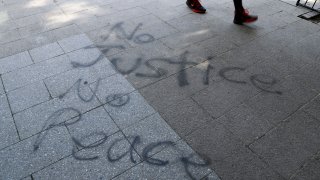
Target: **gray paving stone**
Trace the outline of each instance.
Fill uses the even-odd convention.
[[[174,146],[170,146],[162,151],[151,157],[157,159],[164,161],[168,161],[168,164],[162,166],[151,164],[145,161],[129,170],[114,179],[200,179],[202,178],[211,172],[210,168],[204,164],[207,164],[183,141],[179,141]],[[186,158],[192,162],[199,164],[203,164],[202,166],[200,165],[190,166],[186,169],[183,162],[182,162],[181,158]],[[214,176],[214,171],[211,175]]]
[[[135,123],[136,123],[141,120],[154,113],[155,113],[155,111],[145,100],[140,94],[139,92],[135,91],[116,100],[109,102],[104,106],[107,111],[118,126],[122,129]],[[125,102],[128,101],[125,105],[121,105],[122,99],[124,103]]]
[[[201,107],[190,98],[187,98],[187,99],[180,101],[165,108],[160,111],[161,116],[165,119],[168,124],[179,134],[182,138],[191,133],[197,129],[203,126],[206,122],[211,121],[213,120],[208,113],[204,111]]]
[[[319,178],[320,176],[319,170],[320,166],[319,158],[320,154],[318,152],[311,160],[304,165],[302,169],[298,171],[296,175],[295,175],[290,179],[297,180],[301,180],[306,179],[315,180]]]
[[[289,75],[283,80],[284,81],[279,83],[280,86],[276,86],[275,89],[276,89],[283,92],[284,94],[289,96],[293,98],[296,102],[300,104],[304,104],[308,102],[315,97],[318,93],[318,91],[309,87],[305,84],[296,78],[295,75]]]
[[[139,136],[141,141],[141,143],[137,144],[135,148],[137,151],[139,155],[141,155],[143,151],[143,150],[148,144],[153,143],[157,143],[163,141],[170,141],[175,142],[179,140],[180,138],[171,128],[161,117],[158,113],[155,114],[149,117],[125,129],[123,129],[123,131],[126,137],[132,137]],[[160,144],[159,148],[154,148],[148,155],[152,155],[158,152],[163,148],[166,146]]]
[[[1,125],[0,128],[0,136],[2,137],[0,140],[0,149],[1,149],[19,141],[19,139],[16,128],[14,124],[14,121],[11,115],[11,113],[7,99],[6,95],[4,94],[5,95],[0,95],[0,115],[1,113],[0,120]]]
[[[159,17],[161,19],[165,21],[167,21],[175,18],[180,17],[187,14],[190,14],[190,11],[187,11],[189,10],[184,7],[186,6],[181,6],[182,3],[180,2],[175,2],[173,4],[168,2],[160,1],[153,1],[144,5],[143,8],[155,15]],[[171,9],[169,8],[175,8],[175,11],[167,11],[167,9]],[[178,3],[181,5],[179,7]]]
[[[222,115],[233,107],[238,105],[245,101],[245,100],[250,98],[254,96],[259,92],[256,88],[252,87],[247,84],[237,83],[225,81],[221,81],[213,84],[208,88],[193,95],[192,98],[209,113],[212,117],[216,118]]]
[[[5,92],[2,81],[1,76],[0,77],[0,95],[5,93]]]
[[[258,114],[264,118],[268,119],[268,121],[274,124],[276,124],[284,120],[290,115],[296,111],[301,107],[301,104],[299,103],[286,92],[282,91],[282,94],[277,94],[273,93],[263,92],[256,96],[246,101],[245,104],[251,108]]]
[[[108,136],[112,135],[113,134],[119,130],[115,123],[110,117],[103,107],[99,107],[83,114],[79,122],[67,126],[72,137],[76,138],[77,139],[82,140],[81,142],[88,145],[98,141],[104,138],[103,136],[97,137],[100,139],[96,139],[98,138],[96,137],[91,138],[87,136],[94,134],[95,133],[99,134],[100,133],[104,133]],[[76,117],[66,122],[73,122],[79,118],[77,117]]]
[[[39,24],[43,22],[43,18],[42,20],[41,15],[37,14],[35,15],[28,16],[23,18],[15,19],[13,21],[17,28],[26,27],[24,26],[33,25]]]
[[[187,32],[192,30],[192,31],[196,32],[196,31],[204,33],[208,32],[208,31],[210,27],[209,23],[207,20],[200,16],[198,16],[192,13],[190,13],[190,14],[169,20],[170,21],[167,21],[168,24],[182,32]],[[192,26],[189,25],[192,24]]]
[[[208,49],[212,52],[213,55],[218,55],[228,51],[238,46],[235,45],[235,44],[228,39],[220,36],[217,36],[198,43],[201,46]]]
[[[320,97],[318,96],[315,98],[304,107],[303,110],[304,111],[311,115],[317,119],[320,120]]]
[[[32,47],[32,43],[26,39],[22,39],[15,41],[1,45],[0,52],[0,56],[1,58],[17,54],[27,50],[31,47]]]
[[[102,53],[96,47],[92,46],[88,46],[86,47],[85,47],[67,54],[69,57],[72,63],[75,68],[84,68],[89,67],[95,65],[94,63],[98,63],[99,61],[103,61],[107,60],[102,56],[101,57]],[[79,65],[80,64],[82,65]]]
[[[214,121],[209,123],[188,136],[186,139],[187,143],[197,152],[200,152],[208,158],[211,159],[210,167],[218,174],[221,179],[281,179],[278,175],[273,172],[270,168],[255,155],[252,153],[242,144],[240,139],[229,131],[222,125]]]
[[[295,43],[290,44],[286,49],[289,52],[303,59],[309,60],[309,62],[314,62],[318,63],[318,62],[320,58],[319,48],[316,46],[315,46],[320,39],[319,33],[315,33],[314,31],[314,34],[311,34],[306,37]],[[312,47],[314,48],[309,48]]]
[[[305,66],[298,70],[293,73],[292,76],[295,80],[302,84],[304,85],[302,86],[308,87],[313,90],[320,91],[320,84],[318,80],[316,80],[320,77],[319,74],[320,64],[316,63],[312,63],[310,64],[306,64]]]
[[[91,84],[95,82],[99,81],[99,79],[103,79],[108,77],[116,73],[113,66],[112,65],[106,58],[104,58],[100,60],[100,61],[93,65],[89,67],[84,67],[74,68],[71,70],[45,79],[45,82],[49,90],[50,94],[54,97],[56,97],[68,91],[69,90],[73,92],[78,90],[77,89],[78,83],[80,83],[80,87],[84,86],[87,84]],[[72,61],[74,62],[78,62],[77,56],[72,56]],[[99,85],[98,88],[100,88]]]
[[[31,64],[33,63],[28,52],[26,51],[15,55],[0,59],[0,74],[3,74],[14,70]]]
[[[23,110],[33,106],[49,100],[50,99],[50,95],[45,85],[42,81],[37,82],[24,87],[11,91],[8,93],[8,97],[13,114]]]
[[[39,62],[45,60],[55,57],[64,53],[64,52],[61,48],[57,43],[53,43],[37,48],[33,49],[29,51],[31,56],[35,62]]]
[[[23,38],[30,36],[31,36],[42,33],[49,30],[44,23],[36,23],[38,24],[33,24],[25,26],[26,27],[21,27],[19,28],[19,32]]]
[[[274,171],[272,166],[270,166],[260,159],[256,154],[252,153],[249,149],[245,148],[239,148],[223,160],[213,161],[212,165],[218,175],[223,179],[260,179],[269,180],[267,179],[284,180],[284,178],[275,171]]]
[[[38,171],[56,161],[72,153],[72,143],[70,139],[69,135],[65,127],[60,127],[53,130],[49,130],[48,134],[45,137],[37,151],[35,151],[33,146],[36,141],[37,136],[27,139],[8,148],[4,149],[0,151],[0,156],[2,160],[0,163],[0,166],[2,170],[0,175],[1,179],[19,179]]]
[[[74,154],[78,157],[82,157],[86,158],[91,157],[97,157],[97,159],[91,160],[78,160],[71,156],[60,161],[38,172],[33,175],[35,179],[72,179],[76,180],[80,178],[89,179],[110,179],[123,172],[136,164],[130,160],[130,156],[129,154],[118,160],[111,163],[106,156],[109,155],[113,158],[113,156],[118,156],[126,152],[130,149],[130,144],[121,133],[117,133],[108,138],[105,142],[96,147],[92,148],[84,149]],[[136,163],[140,161],[138,156],[133,150],[133,157]],[[118,142],[115,144],[113,143]]]
[[[79,113],[83,113],[92,109],[100,105],[97,99],[93,95],[91,91],[88,87],[80,88],[81,92],[81,98],[88,99],[92,98],[91,101],[86,102],[80,99],[77,94],[73,93],[67,93],[62,99],[56,98],[33,107],[15,114],[14,117],[19,133],[22,139],[29,137],[47,128],[52,124],[54,125],[63,122],[79,115]]]
[[[6,90],[7,92],[37,81],[42,80],[49,77],[63,72],[72,69],[69,59],[66,55],[62,55],[51,59],[49,60],[34,64],[18,70],[2,75],[3,82]]]
[[[240,138],[244,143],[248,145],[256,139],[263,135],[271,129],[271,128],[275,126],[270,122],[266,118],[262,117],[252,109],[243,104],[240,105],[232,109],[231,112],[226,113],[225,116],[227,118],[218,118],[220,119],[218,121],[222,124],[229,130]],[[231,115],[228,114],[230,113]]]
[[[205,68],[200,65],[182,71],[169,77],[151,85],[144,88],[139,91],[151,105],[158,111],[176,102],[184,99],[199,91],[208,87],[208,84],[204,83],[205,72]],[[177,65],[174,69],[182,68]],[[208,83],[212,83],[209,78]]]
[[[21,37],[18,30],[16,29],[15,29],[5,32],[0,33],[0,44],[3,44],[13,41],[20,39]]]
[[[267,162],[271,166],[284,177],[288,178],[300,168],[303,163],[319,150],[320,140],[319,142],[320,132],[320,123],[316,120],[310,116],[303,112],[297,112],[286,121],[276,128],[268,133],[263,137],[254,143],[250,145],[250,148]]]
[[[201,128],[190,134],[186,137],[186,141],[196,152],[200,152],[208,157],[213,161],[217,161],[222,160],[229,156],[235,150],[242,146],[240,139],[238,138],[229,131],[221,124],[216,121],[209,122]],[[216,138],[210,138],[214,136]],[[225,118],[224,116],[220,118]],[[218,173],[220,176],[219,172]]]
[[[70,37],[71,38],[70,36],[73,36],[81,34],[81,32],[79,28],[74,24],[70,24],[72,25],[63,26],[59,28],[51,30],[52,31],[48,31],[51,36],[54,37],[54,38],[56,41],[65,39]]]
[[[99,83],[98,87],[99,87],[96,93],[97,96],[101,103],[102,102],[104,105],[107,101],[106,100],[107,97],[111,97],[116,95],[119,94],[127,94],[131,92],[135,91],[135,90],[131,84],[121,75],[120,74],[116,74],[104,79],[99,82],[94,83],[90,86],[92,90],[93,89],[97,86],[97,83]]]
[[[88,37],[84,34],[79,34],[81,35],[77,35],[58,41],[58,42],[62,48],[65,52],[68,52],[82,48],[93,44]]]
[[[193,44],[196,43],[200,42],[213,37],[217,35],[211,31],[209,28],[208,31],[203,32],[205,33],[198,33],[197,31],[185,32],[179,32],[163,38],[159,40],[161,41],[167,46],[170,48],[175,49],[181,49]]]

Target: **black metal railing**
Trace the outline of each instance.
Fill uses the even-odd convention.
[[[320,0],[298,0],[296,4],[298,6],[302,6],[315,11],[320,12]]]

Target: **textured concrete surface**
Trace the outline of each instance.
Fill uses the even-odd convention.
[[[244,0],[244,6],[260,17],[256,23],[243,26],[233,25],[233,4],[231,0],[201,1],[207,9],[207,14],[194,14],[185,4],[183,0],[0,0],[0,136],[0,179],[215,179],[320,179],[319,168],[320,140],[320,74],[320,25],[297,17],[310,11],[295,5],[295,0]]]

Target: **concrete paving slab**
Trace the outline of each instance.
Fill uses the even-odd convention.
[[[131,148],[129,143],[124,137],[121,133],[117,133],[108,138],[103,142],[99,144],[99,146],[90,148],[86,148],[80,151],[74,153],[74,155],[64,159],[34,174],[34,179],[47,179],[53,177],[56,179],[73,179],[75,180],[80,178],[91,179],[110,179],[130,168],[136,164],[131,161],[129,154],[123,157],[116,161],[112,161],[108,160],[108,155],[113,160],[113,154],[117,157]],[[132,155],[136,163],[140,161],[138,156],[134,151]],[[86,159],[84,158],[97,157],[96,159],[88,160],[82,160],[78,158]]]
[[[304,163],[305,159],[311,158],[318,150],[319,144],[320,142],[318,136],[320,137],[319,130],[320,125],[318,121],[303,112],[297,112],[285,122],[284,122],[279,126],[265,135],[265,136],[254,143],[250,145],[250,148],[261,157],[269,164],[280,174],[287,179],[293,173],[297,171]]]
[[[2,138],[1,137],[0,144],[0,149],[4,148],[13,144],[19,141],[19,139],[16,128],[14,122],[13,117],[12,119],[10,108],[7,99],[6,95],[0,95],[0,101],[1,99],[0,106],[0,114],[1,112],[0,121],[1,124],[0,129],[0,134]]]
[[[135,91],[135,90],[131,84],[121,75],[117,74],[116,74],[104,79],[99,82],[94,83],[90,86],[92,90],[93,89],[98,85],[99,87],[96,93],[97,98],[98,96],[99,101],[103,103],[104,104],[112,100],[107,99],[107,97],[111,97],[118,94],[123,95],[127,94],[131,92]]]
[[[0,73],[2,74],[7,73],[11,71],[13,71],[20,68],[27,66],[33,63],[33,62],[30,57],[29,53],[26,51],[15,55],[0,59]]]
[[[80,114],[90,110],[100,105],[97,99],[93,95],[91,91],[88,87],[84,87],[86,88],[81,88],[82,97],[86,99],[90,99],[92,97],[91,101],[86,102],[80,99],[77,95],[73,93],[65,95],[62,99],[56,98],[51,100],[35,106],[28,109],[20,112],[14,115],[14,118],[16,122],[17,127],[22,139],[24,139],[33,135],[50,127],[51,126],[56,125],[72,118]]]
[[[114,100],[112,101],[108,101],[108,102],[104,107],[118,126],[122,129],[136,123],[141,120],[155,113],[154,109],[151,107],[139,93],[135,91],[129,94],[122,96],[119,97],[115,96],[110,96],[106,99]]]
[[[11,91],[8,93],[8,97],[12,111],[14,114],[28,108],[41,103],[49,100],[50,99],[50,95],[45,85],[42,81],[39,81],[39,82],[31,84],[22,88]]]
[[[179,140],[180,138],[171,128],[161,117],[159,114],[155,114],[151,116],[150,116],[125,129],[123,129],[125,136],[131,139],[137,137],[139,137],[141,143],[137,144],[135,148],[137,151],[139,155],[144,155],[142,154],[146,151],[145,148],[146,146],[152,143],[154,143],[154,147],[148,151],[148,155],[152,155],[160,151],[167,146],[165,146],[165,143],[160,143],[165,141],[168,142],[173,142],[173,143]]]
[[[50,59],[54,57],[58,56],[64,53],[64,52],[60,46],[56,43],[52,43],[38,48],[33,49],[29,51],[32,58],[35,62],[39,62],[45,60]]]
[[[71,37],[58,41],[59,44],[66,53],[75,50],[88,46],[92,45],[92,41],[91,41],[83,34],[79,34],[81,35],[78,35]]]
[[[183,100],[169,106],[163,109],[160,113],[160,114],[173,129],[183,138],[204,125],[205,123],[209,121],[213,121],[212,117],[207,113],[194,101],[190,98],[188,98]],[[197,122],[192,120],[197,119]]]
[[[7,92],[27,85],[37,81],[42,80],[49,77],[66,71],[72,69],[69,58],[65,55],[63,55],[51,59],[49,60],[34,64],[31,65],[26,67],[3,75],[2,78],[5,88]]]
[[[320,113],[319,108],[319,106],[320,100],[318,95],[317,97],[315,97],[312,101],[307,104],[306,105],[303,109],[303,110],[317,119],[320,120],[320,116],[319,111]]]
[[[42,142],[38,150],[34,151],[34,146],[33,146],[37,139],[37,136],[27,139],[8,148],[4,149],[0,151],[0,156],[2,160],[0,163],[1,170],[1,179],[19,179],[38,171],[60,159],[69,155],[72,153],[72,143],[70,139],[69,135],[65,127],[61,127],[54,129],[49,130]]]
[[[2,81],[1,77],[0,79],[0,95],[5,93],[4,87]]]
[[[304,167],[297,172],[296,175],[294,175],[292,179],[294,180],[305,179],[317,179],[320,175],[318,170],[320,166],[319,161],[319,153],[317,153],[311,160],[311,161],[305,164]]]
[[[79,123],[73,124],[67,126],[72,137],[76,138],[81,140],[82,144],[90,145],[104,138],[104,136],[100,136],[91,138],[86,136],[96,133],[99,134],[105,133],[108,137],[119,131],[119,129],[115,123],[104,109],[103,107],[99,107],[83,114],[82,115],[80,120]],[[79,118],[77,117],[74,118],[66,122],[66,123],[75,121]]]
[[[202,178],[211,172],[211,169],[205,164],[209,163],[200,158],[186,143],[182,141],[178,141],[175,145],[168,147],[164,150],[158,153],[151,157],[152,158],[157,159],[163,161],[167,161],[167,163],[163,165],[158,165],[150,163],[151,162],[147,160],[139,164],[117,177],[114,179],[154,179],[152,178],[159,179],[200,179]],[[216,175],[214,179],[219,179]],[[189,165],[193,163],[196,165]],[[214,176],[213,172],[212,177]]]

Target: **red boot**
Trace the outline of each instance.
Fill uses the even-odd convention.
[[[189,8],[196,13],[205,13],[206,11],[207,10],[203,7],[199,1],[200,0],[187,0],[186,3]]]
[[[233,22],[236,24],[242,25],[244,23],[250,23],[255,22],[258,18],[258,16],[250,15],[249,16],[249,12],[246,10],[244,10],[242,11],[237,12],[236,10],[234,20]]]

